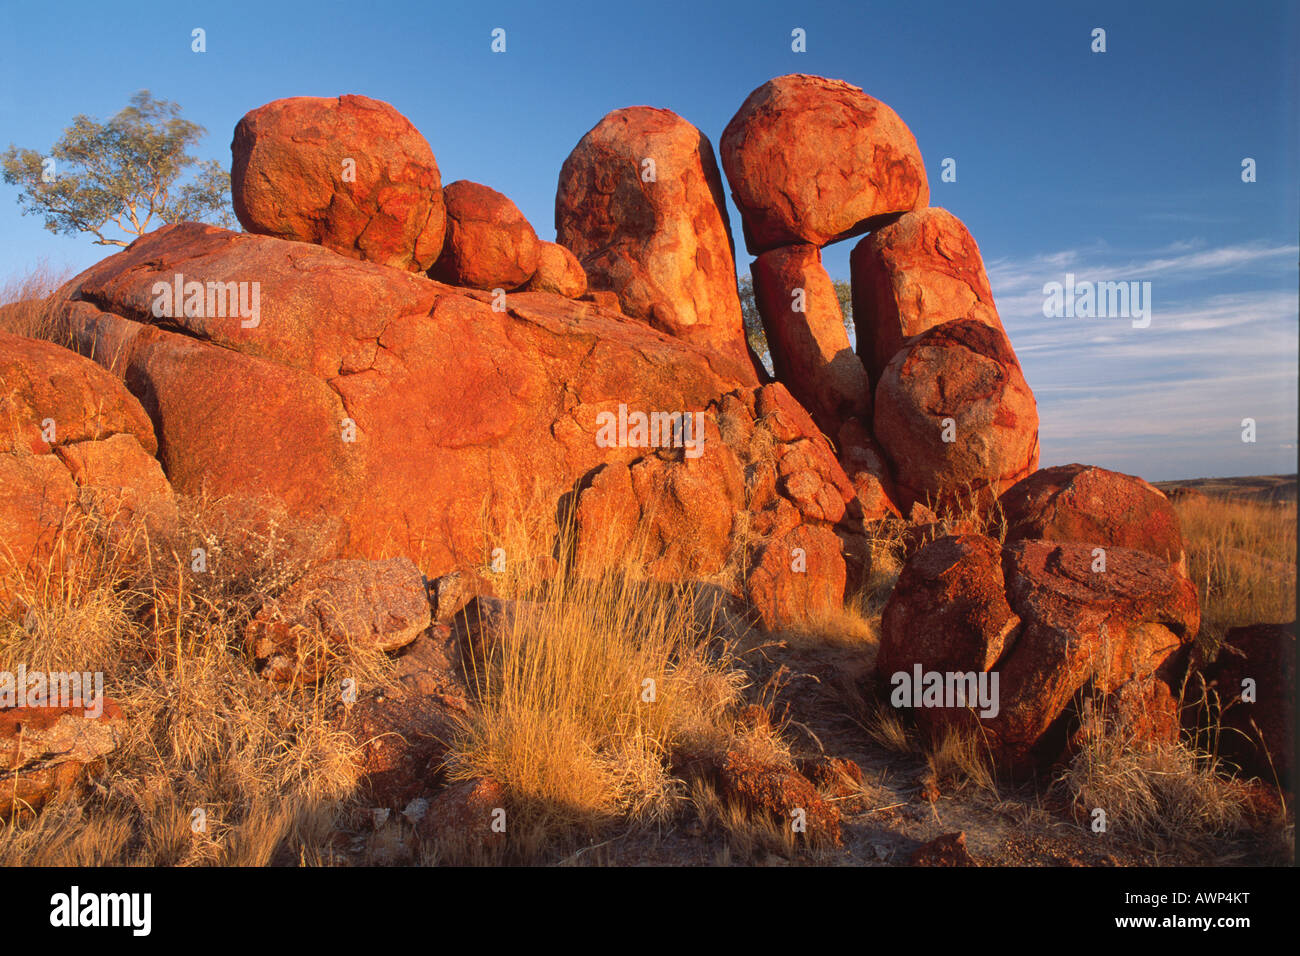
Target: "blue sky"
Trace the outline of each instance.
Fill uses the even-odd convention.
[[[202,155],[228,162],[231,131],[244,112],[280,96],[361,93],[394,103],[430,140],[445,182],[468,177],[511,196],[545,238],[553,238],[553,196],[560,165],[577,140],[609,110],[640,103],[672,109],[700,127],[714,143],[749,91],[775,75],[802,71],[848,80],[891,105],[914,130],[930,174],[932,199],[965,221],[981,246],[1000,311],[1040,404],[1042,464],[1084,461],[1159,479],[1296,471],[1297,418],[1297,262],[1300,258],[1300,159],[1297,154],[1299,5],[1286,2],[1054,3],[680,3],[272,3],[4,3],[0,41],[0,142],[45,150],[77,112],[108,118],[141,87],[182,104],[186,116],[208,127]],[[1152,282],[1153,317],[1145,330],[1123,318],[1045,319],[1042,287],[1068,272],[1083,280]],[[39,218],[20,216],[13,188],[0,184],[0,281],[42,259],[57,267],[85,268],[111,250],[45,232]],[[850,240],[825,250],[830,274],[847,278]],[[190,31],[199,26],[207,33],[207,53],[191,53]],[[1241,442],[1241,419],[1257,420],[1257,443]],[[490,32],[507,30],[507,53],[491,53]],[[1091,53],[1091,31],[1106,29],[1107,53]],[[1241,182],[1242,158],[1257,160],[1257,182]],[[807,53],[791,52],[790,32],[806,29]],[[957,182],[940,182],[941,162],[956,159]],[[740,271],[749,268],[732,207]]]

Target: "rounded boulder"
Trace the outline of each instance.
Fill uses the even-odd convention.
[[[1130,548],[1161,557],[1185,573],[1185,553],[1178,515],[1164,494],[1141,478],[1082,464],[1071,464],[1038,470],[1009,488],[1000,498],[1007,525],[1006,541],[1036,539]]]
[[[892,466],[902,507],[907,508],[915,501],[943,503],[972,496],[997,495],[1034,470],[1038,460],[1038,418],[1035,401],[1004,332],[968,319],[943,323],[915,338],[891,360],[881,377],[875,395],[874,434]]]
[[[555,209],[557,240],[577,255],[594,288],[616,292],[623,312],[644,321],[670,335],[692,341],[722,355],[754,375],[746,347],[735,271],[733,245],[720,175],[711,142],[695,126],[669,110],[640,106],[611,111],[579,141],[564,163],[559,177]]]
[[[915,137],[893,109],[849,83],[806,74],[793,74],[772,79],[751,93],[724,131],[720,145],[723,166],[743,220],[747,247],[756,255],[781,245],[804,242],[819,246],[868,231],[887,217],[929,205],[928,179]]]
[[[432,278],[457,286],[488,290],[499,288],[510,290],[521,288],[538,269],[540,243],[534,230],[517,206],[506,196],[484,185],[461,179],[443,189],[447,212],[447,234],[442,254],[429,272]]]
[[[347,95],[335,98],[295,97],[273,101],[245,115],[236,127],[232,144],[231,188],[235,213],[246,232],[321,245],[343,255],[414,272],[425,271],[437,258],[444,239],[445,217],[440,173],[430,145],[413,125],[389,104],[362,96]]]
[[[856,245],[850,257],[854,320],[858,335],[857,349],[874,382],[907,340],[941,323],[965,317],[1002,330],[978,246],[964,224],[945,209],[931,207],[904,214],[897,220],[871,233]]]

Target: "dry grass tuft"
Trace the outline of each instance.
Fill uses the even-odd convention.
[[[0,287],[0,330],[25,337],[55,340],[55,328],[47,309],[46,300],[74,274],[70,269],[57,269],[44,261],[24,273],[11,275]]]
[[[999,795],[996,777],[988,749],[981,736],[976,732],[952,728],[925,750],[925,759],[933,780],[940,788],[948,790],[959,790],[967,786],[972,786],[994,797]]]
[[[1152,850],[1200,851],[1212,840],[1221,841],[1238,836],[1246,826],[1247,791],[1243,784],[1220,774],[1197,753],[1181,744],[1138,747],[1120,733],[1089,734],[1085,743],[1061,775],[1056,785],[1081,817],[1091,823],[1097,808],[1105,812],[1106,831]]]
[[[868,702],[863,726],[869,738],[888,753],[902,756],[920,754],[922,750],[917,735],[914,730],[898,711],[876,698],[871,698]]]
[[[706,832],[715,830],[722,833],[725,841],[712,864],[719,866],[782,865],[806,850],[800,834],[795,833],[791,827],[765,814],[752,812],[749,808],[724,800],[710,784],[698,781],[691,786],[690,799]]]
[[[468,720],[448,762],[451,779],[490,777],[502,784],[511,801],[511,827],[546,834],[542,843],[560,844],[597,835],[616,822],[637,826],[666,822],[682,809],[686,785],[671,771],[675,753],[711,753],[727,745],[746,682],[729,642],[716,634],[719,612],[691,585],[663,585],[646,579],[630,564],[631,547],[605,562],[612,571],[598,579],[530,574],[537,566],[524,563],[502,590],[533,598],[519,603],[503,638],[476,665],[479,705]],[[499,539],[496,545],[515,555],[535,552],[526,541]]]

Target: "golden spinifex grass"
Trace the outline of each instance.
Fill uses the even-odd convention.
[[[72,277],[72,270],[59,269],[43,262],[27,271],[13,274],[0,285],[0,331],[33,338],[53,339],[55,335],[54,325],[46,307],[46,300],[65,282]]]
[[[688,796],[687,783],[674,769],[683,756],[716,755],[757,730],[737,727],[735,716],[747,682],[732,635],[737,631],[712,583],[666,584],[647,577],[643,539],[605,541],[607,552],[584,565],[601,573],[560,575],[542,561],[507,561],[505,572],[491,577],[499,593],[520,599],[503,633],[470,664],[478,701],[447,761],[451,778],[489,777],[499,782],[511,799],[515,829],[543,842],[594,836],[614,823],[636,826],[665,822],[681,811]],[[507,555],[535,555],[539,549],[536,523],[519,518],[495,530],[488,550]],[[571,528],[564,528],[563,541],[571,540]]]
[[[356,784],[355,742],[326,719],[331,700],[313,688],[276,691],[254,675],[242,650],[242,628],[262,597],[284,587],[312,559],[311,534],[301,534],[272,510],[247,506],[226,510],[220,502],[182,502],[182,521],[174,541],[150,540],[142,525],[109,545],[97,516],[69,517],[47,561],[17,580],[18,613],[0,622],[0,669],[103,670],[106,694],[120,702],[129,716],[127,738],[86,794],[49,805],[39,816],[21,812],[0,826],[0,863],[8,865],[199,864],[260,865],[278,856],[324,863],[331,858],[330,838],[343,803]],[[205,575],[191,572],[189,543],[213,545]],[[383,666],[358,650],[346,666]]]
[[[1211,840],[1221,841],[1216,854],[1222,863],[1250,828],[1247,818],[1249,791],[1245,783],[1217,772],[1185,743],[1136,746],[1121,733],[1086,731],[1078,752],[1057,779],[1057,787],[1091,826],[1098,810],[1102,810],[1107,833],[1156,851],[1176,848],[1197,853],[1214,852]]]
[[[1231,767],[1221,765],[1212,753],[1205,753],[1191,733],[1180,732],[1177,740],[1154,742],[1144,737],[1138,728],[1155,715],[1134,713],[1121,716],[1110,709],[1110,698],[1097,694],[1082,704],[1069,763],[1055,776],[1054,788],[1090,826],[1096,825],[1098,809],[1104,814],[1105,832],[1158,853],[1174,849],[1227,863],[1256,830],[1280,834],[1288,828],[1284,818],[1264,821],[1250,818],[1251,785],[1235,776]]]
[[[17,611],[0,624],[0,669],[103,670],[106,690],[129,714],[128,737],[87,792],[0,824],[0,864],[261,864],[342,862],[336,834],[362,817],[357,741],[338,728],[337,689],[345,676],[366,687],[388,686],[392,660],[365,647],[328,645],[321,635],[306,635],[302,653],[325,663],[320,681],[277,688],[255,674],[243,642],[244,628],[265,599],[285,591],[327,550],[326,531],[291,520],[273,503],[181,499],[181,526],[164,540],[116,515],[71,515],[40,568],[13,569]],[[734,715],[747,680],[723,637],[723,614],[707,586],[669,586],[639,575],[636,544],[627,541],[601,578],[565,578],[541,561],[507,561],[507,572],[492,576],[500,592],[521,598],[507,634],[470,667],[478,704],[451,749],[449,777],[491,776],[504,786],[511,812],[512,860],[532,860],[613,823],[630,826],[666,821],[681,809],[689,791],[673,765],[678,754],[714,754],[739,743],[785,753],[772,727],[737,727]],[[514,555],[535,554],[534,523],[520,519],[496,540]],[[194,548],[205,551],[206,571],[192,569]]]
[[[686,595],[625,579],[556,585],[567,592],[561,601],[552,596],[521,606],[499,644],[489,652],[478,674],[481,698],[451,761],[453,777],[489,776],[501,782],[516,804],[515,813],[524,825],[543,824],[558,831],[570,827],[592,832],[616,819],[640,823],[666,819],[675,813],[683,794],[670,769],[674,752],[714,750],[730,737],[729,712],[737,702],[744,677],[730,662],[726,646],[709,644]]]
[[[1230,627],[1259,623],[1285,623],[1296,619],[1296,565],[1297,501],[1270,503],[1214,496],[1188,498],[1174,504],[1183,530],[1189,577],[1197,586],[1202,612],[1202,642],[1209,646],[1217,645]]]

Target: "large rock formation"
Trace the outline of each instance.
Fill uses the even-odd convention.
[[[1037,468],[1038,456],[1038,420],[1035,401],[1004,332],[965,318],[937,326],[916,337],[892,359],[882,375],[875,394],[874,432],[892,467],[901,506],[907,509],[913,501],[949,502],[973,496],[986,502]]]
[[[933,735],[957,724],[975,733],[999,766],[1021,772],[1050,763],[1065,751],[1085,712],[1108,712],[1138,742],[1172,742],[1178,731],[1177,693],[1200,622],[1195,588],[1166,562],[1139,551],[1113,547],[1105,571],[1097,571],[1088,545],[1022,540],[1003,549],[999,568],[997,542],[974,535],[940,538],[920,550],[906,565],[884,613],[876,683],[887,696],[904,686],[919,694],[914,675],[938,674],[940,687],[967,687],[966,700],[901,696],[901,706],[914,707],[917,722]],[[958,674],[985,681],[994,705],[981,710],[973,685],[952,680]]]
[[[997,316],[974,239],[950,213],[928,209],[928,186],[914,138],[892,110],[848,84],[803,75],[781,77],[754,91],[726,129],[721,151],[756,261],[754,284],[780,382],[765,384],[745,344],[721,180],[708,139],[674,113],[642,107],[611,112],[574,148],[561,173],[555,211],[560,244],[541,242],[515,205],[493,189],[463,180],[442,189],[429,145],[391,107],[360,97],[282,100],[248,114],[235,132],[235,197],[247,235],[191,223],[163,227],[69,281],[48,303],[59,330],[99,367],[58,347],[0,336],[0,546],[20,570],[41,557],[71,506],[174,510],[173,493],[275,497],[295,517],[331,527],[330,559],[261,611],[245,633],[250,654],[271,679],[316,678],[341,644],[398,653],[396,690],[369,690],[331,712],[355,737],[372,802],[397,810],[443,781],[448,744],[474,705],[464,663],[498,647],[529,602],[499,600],[484,564],[517,518],[545,516],[535,553],[507,556],[552,575],[597,576],[628,558],[652,581],[691,582],[698,616],[731,617],[742,597],[761,626],[776,631],[835,615],[851,574],[863,580],[877,543],[867,523],[908,512],[907,561],[883,614],[877,679],[888,696],[896,676],[958,675],[974,699],[910,698],[925,731],[972,730],[1001,768],[1035,770],[1078,747],[1095,712],[1110,713],[1135,744],[1172,741],[1178,729],[1177,693],[1200,620],[1195,590],[1180,571],[1181,543],[1168,503],[1141,480],[1080,466],[1039,471],[1035,403]],[[72,786],[119,742],[120,713],[98,724],[49,711],[0,710],[0,815]],[[722,797],[782,822],[802,809],[812,835],[838,841],[846,775],[834,766],[755,758],[733,748],[710,771]],[[1268,707],[1243,703],[1236,713],[1268,743],[1281,738],[1295,638],[1239,634],[1246,670],[1224,656],[1215,677],[1225,691],[1266,670]],[[444,788],[419,825],[428,837],[479,839],[510,794],[488,777]],[[861,360],[851,350],[819,247],[873,229],[852,255]],[[1011,524],[1006,545],[976,533],[980,518],[947,513],[971,493],[983,505],[1000,495]],[[952,839],[936,855],[962,857]],[[1261,766],[1255,745],[1240,760]]]
[[[69,515],[94,509],[124,531],[137,515],[157,531],[172,526],[176,517],[174,495],[154,454],[158,448],[152,424],[141,406],[120,381],[94,363],[56,344],[0,333],[0,485],[4,490],[0,507],[0,608],[8,603],[15,580],[41,567]]]
[[[829,446],[808,415],[780,384],[771,384],[756,391],[740,390],[725,396],[704,415],[704,447],[714,450],[697,459],[648,456],[630,467],[614,464],[598,469],[579,493],[575,510],[576,564],[584,573],[594,573],[627,557],[645,560],[650,576],[665,581],[706,577],[721,572],[732,558],[748,569],[745,593],[765,629],[789,627],[824,615],[843,602],[846,572],[843,552],[834,529],[850,519],[847,504],[855,494]]]
[[[539,241],[533,228],[514,203],[502,194],[482,184],[461,180],[449,184],[443,191],[446,206],[447,228],[442,253],[430,271],[430,277],[450,284],[484,290],[514,290],[524,285],[536,272],[539,262]]]
[[[850,345],[839,302],[830,278],[822,264],[819,248],[802,244],[778,248],[759,256],[751,266],[755,299],[771,352],[776,377],[809,412],[824,433],[835,437],[848,419],[870,422],[871,394],[866,372]]]
[[[907,213],[864,238],[854,247],[850,260],[857,349],[874,383],[907,340],[937,325],[957,319],[969,319],[1002,330],[979,250],[964,224],[945,209],[931,207]]]
[[[928,183],[915,139],[893,111],[849,84],[813,76],[793,75],[775,78],[749,95],[722,137],[722,161],[743,218],[748,246],[758,257],[752,266],[756,306],[762,318],[776,376],[812,413],[819,427],[837,442],[840,460],[856,488],[862,514],[876,519],[907,510],[918,500],[942,506],[984,504],[1037,466],[1037,414],[1032,395],[999,321],[977,246],[963,225],[947,211],[928,208]],[[852,253],[854,317],[858,356],[851,355],[833,286],[820,263],[821,245],[875,229]]]
[[[723,166],[743,220],[747,248],[755,255],[784,244],[807,243],[819,246],[872,229],[888,216],[928,206],[929,190],[925,169],[914,137],[893,109],[846,82],[795,73],[770,80],[751,93],[724,131],[720,145]]]
[[[236,127],[232,144],[231,186],[235,212],[244,229],[251,233],[323,245],[341,254],[410,271],[424,271],[435,261],[443,245],[445,216],[439,167],[427,142],[414,126],[389,104],[362,96],[349,95],[336,98],[299,97],[277,100],[248,113]]]
[[[297,515],[337,525],[336,554],[370,558],[395,551],[416,556],[429,577],[487,562],[486,530],[538,501],[549,510],[601,466],[628,469],[640,501],[660,517],[653,538],[661,563],[702,574],[717,570],[729,557],[736,515],[745,509],[736,457],[745,457],[758,405],[772,404],[715,355],[618,314],[544,293],[511,293],[506,312],[493,311],[490,294],[455,288],[313,247],[187,223],[158,230],[71,281],[55,300],[55,313],[85,353],[120,374],[140,397],[161,437],[161,459],[177,490],[222,495],[271,494]],[[830,525],[841,520],[852,488],[807,414],[780,389],[787,407],[781,440],[769,446],[770,492],[753,510],[780,507],[795,518],[771,532],[784,534],[804,520]],[[258,276],[258,316],[211,313],[208,286],[243,276]],[[193,286],[195,308],[157,317],[154,306],[178,274]],[[686,549],[672,514],[694,523],[695,544]],[[737,412],[724,440],[715,420],[723,403]],[[670,425],[672,413],[691,413],[692,431],[677,436]],[[694,424],[706,412],[715,422],[702,430]]]
[[[142,400],[160,435],[164,468],[179,491],[242,495],[267,491],[300,516],[340,521],[340,553],[376,557],[385,551],[421,555],[431,576],[484,559],[481,521],[485,505],[496,516],[534,489],[555,498],[599,463],[636,460],[644,450],[597,444],[598,416],[624,404],[640,410],[698,410],[741,383],[722,376],[699,350],[622,316],[542,293],[513,293],[506,312],[493,311],[490,293],[473,293],[306,245],[185,223],[156,231],[68,283],[54,307],[84,353],[121,374]],[[208,284],[256,277],[261,314],[252,319],[215,314],[202,303],[195,314],[155,318],[153,288],[170,284],[178,273],[201,291]]]
[[[593,289],[617,292],[623,312],[719,355],[751,384],[758,384],[745,341],[735,273],[734,252],[721,181],[711,143],[698,129],[669,110],[634,107],[611,112],[582,138],[566,160],[559,176],[555,213],[557,240],[577,255]]]

